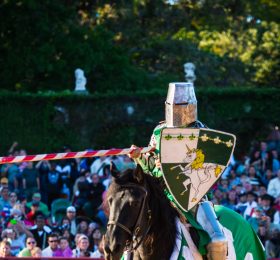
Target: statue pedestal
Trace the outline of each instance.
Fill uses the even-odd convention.
[[[74,90],[75,94],[81,94],[86,95],[90,93],[86,90],[87,89],[83,90],[76,89]]]

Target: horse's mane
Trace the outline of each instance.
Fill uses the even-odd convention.
[[[167,198],[164,193],[164,189],[163,180],[151,176],[145,173],[141,170],[142,181],[146,185],[148,192],[148,201],[150,209],[152,214],[151,223],[151,228],[144,242],[145,246],[150,249],[150,254],[153,254],[155,252],[161,252],[162,258],[160,259],[165,259],[164,255],[169,259],[172,253],[177,234],[176,229],[176,224],[175,219],[178,215],[177,211],[171,206],[170,202]],[[132,183],[140,185],[135,178],[132,170],[128,170],[123,172],[119,178],[115,178],[109,190],[107,195],[114,193],[121,185],[125,185],[129,183]]]
[[[153,250],[161,250],[165,256],[172,253],[177,234],[176,227],[176,223],[175,219],[178,215],[177,211],[172,207],[163,190],[164,184],[163,186],[162,180],[159,179],[146,174],[145,174],[145,179],[149,188],[149,204],[152,212],[151,235],[151,239],[155,240],[160,247],[160,248]]]

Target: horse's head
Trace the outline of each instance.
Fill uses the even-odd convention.
[[[144,185],[143,171],[138,166],[136,170],[128,170],[121,174],[120,174],[113,170],[113,179],[107,194],[107,201],[109,208],[109,219],[107,229],[105,236],[105,249],[106,259],[120,259],[120,258],[126,246],[131,249],[142,239],[143,233],[147,232],[146,227],[143,228],[143,220],[145,226],[145,223],[147,212],[147,205],[146,201],[147,195],[147,191]]]

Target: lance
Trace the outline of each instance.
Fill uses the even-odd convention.
[[[124,155],[132,153],[135,149],[136,148],[126,148],[124,149],[120,149],[98,150],[87,151],[73,152],[62,153],[40,154],[34,155],[14,156],[0,157],[0,164],[7,164],[25,162],[29,162],[47,160],[58,160],[76,158],[85,158],[94,157],[107,156],[120,155]],[[140,147],[139,149],[140,153],[147,153],[155,149],[152,147]]]

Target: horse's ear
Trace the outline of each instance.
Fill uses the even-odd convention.
[[[137,183],[143,183],[144,179],[144,173],[140,165],[138,163],[136,167],[136,168],[133,173],[134,178],[139,182]]]
[[[111,175],[115,178],[119,178],[120,176],[120,172],[117,168],[114,162],[112,160],[110,163],[110,169]]]

